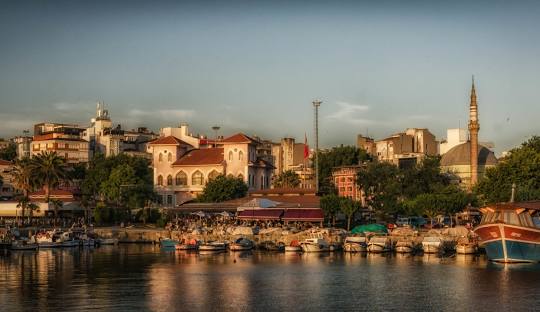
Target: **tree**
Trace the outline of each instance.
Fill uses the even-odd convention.
[[[8,143],[10,144],[6,147],[2,149],[0,149],[0,159],[8,161],[14,161],[17,157],[17,147],[15,143]]]
[[[27,208],[29,211],[29,221],[31,220],[33,216],[33,212],[39,209],[40,207],[36,203],[32,202],[30,202],[29,204],[28,202]]]
[[[335,219],[336,215],[340,210],[341,201],[340,197],[334,194],[327,194],[329,195],[325,195],[320,198],[320,205],[327,219],[332,220],[332,226],[335,226]]]
[[[24,158],[16,161],[11,174],[15,187],[23,191],[22,198],[28,198],[30,191],[34,189],[37,183],[35,178],[34,171],[34,167],[32,161],[28,158]],[[22,213],[22,217],[24,218],[26,206],[30,201],[25,200],[20,202],[21,206]]]
[[[347,228],[348,232],[350,230],[351,220],[354,215],[358,212],[360,208],[360,204],[357,202],[352,200],[352,199],[346,197],[342,197],[340,198],[341,202],[341,211],[347,218]]]
[[[18,199],[17,208],[21,208],[21,214],[23,222],[24,222],[25,213],[24,212],[30,202],[30,199],[26,196],[20,196]]]
[[[51,200],[48,200],[48,204],[49,203],[53,206],[55,219],[54,220],[54,224],[56,227],[56,221],[58,214],[58,210],[63,207],[63,203],[64,204],[61,200],[55,199]]]
[[[276,188],[295,188],[299,186],[301,182],[299,176],[295,172],[291,170],[287,170],[278,175],[273,182],[273,186]]]
[[[371,159],[370,155],[365,150],[357,148],[353,146],[342,146],[335,147],[327,151],[319,151],[318,155],[319,169],[319,188],[321,193],[326,194],[334,193],[334,187],[332,179],[332,172],[335,167],[343,166],[358,165]]]
[[[540,136],[534,136],[519,147],[511,150],[509,155],[499,160],[499,163],[493,168],[487,169],[485,174],[475,189],[481,198],[483,203],[490,203],[505,202],[509,201],[511,196],[512,184],[516,183],[516,193],[515,200],[533,200],[540,199]]]
[[[35,170],[37,184],[43,187],[45,191],[45,199],[48,204],[50,201],[50,195],[51,189],[55,188],[63,181],[68,179],[68,167],[64,158],[59,156],[56,152],[51,152],[45,151],[35,157],[32,162],[32,166]],[[57,214],[58,210],[56,205],[53,205],[55,213],[54,224],[56,227]]]
[[[392,164],[384,162],[373,162],[368,164],[366,168],[357,175],[357,183],[364,191],[366,195],[367,204],[375,210],[379,215],[396,215],[404,210],[401,202],[403,199],[403,178],[404,174],[400,171],[398,167]]]
[[[246,196],[248,190],[248,186],[244,183],[242,179],[233,177],[229,177],[222,175],[220,175],[215,178],[210,180],[206,185],[204,189],[202,194],[198,196],[198,201],[203,202],[222,202],[228,200],[239,198]]]

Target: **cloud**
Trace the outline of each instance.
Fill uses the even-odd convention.
[[[152,111],[143,110],[137,109],[133,109],[128,112],[129,116],[137,118],[138,117],[142,118],[143,117],[148,117],[159,118],[165,120],[177,119],[190,118],[194,116],[195,112],[194,110],[174,109],[163,109]]]
[[[345,122],[355,124],[363,124],[374,123],[375,121],[363,117],[364,113],[369,110],[369,106],[365,105],[351,104],[352,103],[341,102],[336,102],[337,106],[338,106],[338,110],[325,117],[328,119],[333,119],[341,122]]]

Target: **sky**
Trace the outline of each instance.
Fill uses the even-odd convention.
[[[356,135],[363,134],[380,139],[409,127],[428,128],[439,139],[446,137],[446,128],[466,127],[471,77],[475,76],[480,118],[480,141],[494,141],[497,154],[516,146],[534,134],[539,135],[540,49],[540,3],[515,1],[195,1],[60,1],[0,1],[0,137],[17,136],[37,122],[68,122],[86,126],[94,115],[97,100],[104,101],[114,122],[127,129],[146,126],[154,130],[187,122],[194,133],[213,135],[210,126],[221,125],[220,134],[228,135],[240,132],[275,140],[287,136],[302,141],[305,133],[313,146],[313,99],[320,99],[320,147],[355,143]]]

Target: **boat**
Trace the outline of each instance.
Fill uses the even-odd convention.
[[[199,246],[198,242],[194,239],[189,240],[183,239],[182,241],[178,243],[175,247],[176,250],[197,250]]]
[[[285,251],[285,245],[283,242],[279,242],[277,243],[273,241],[262,241],[258,246],[259,249],[274,252],[281,252]]]
[[[437,253],[441,250],[443,241],[441,237],[439,236],[427,236],[423,238],[422,243],[422,248],[424,253],[426,253],[430,254]]]
[[[414,243],[413,239],[405,237],[398,240],[396,244],[395,249],[397,253],[411,253],[415,251],[416,247],[415,243]]]
[[[303,252],[329,252],[330,250],[330,246],[326,240],[322,238],[309,238],[304,240],[300,243],[301,249],[302,247]]]
[[[60,233],[59,241],[61,242],[61,246],[64,247],[76,247],[80,246],[80,240],[76,239],[71,231],[66,231],[68,232],[64,232]]]
[[[500,203],[480,208],[482,215],[481,223],[473,230],[479,237],[479,241],[485,249],[488,259],[495,262],[511,263],[522,262],[540,262],[540,227],[534,222],[533,217],[537,217],[540,210],[540,201],[529,201],[527,202],[520,202]]]
[[[208,242],[200,245],[199,247],[199,251],[223,251],[227,249],[227,244],[224,242],[220,242],[215,241],[211,242]]]
[[[345,252],[366,252],[367,250],[367,240],[365,236],[348,236],[347,238],[346,236],[343,246],[343,248]]]
[[[285,252],[302,252],[302,247],[300,246],[300,242],[297,240],[292,240],[290,244],[291,245],[285,246]]]
[[[375,253],[382,253],[387,252],[392,250],[392,243],[389,236],[373,236],[369,241],[367,246],[367,250],[370,252]]]
[[[177,244],[179,244],[180,243],[176,240],[170,239],[164,239],[160,240],[160,246],[163,248],[175,248]]]
[[[57,233],[54,231],[48,231],[46,232],[38,232],[34,237],[34,239],[40,248],[48,248],[61,247],[62,243],[58,240]]]
[[[98,244],[101,245],[117,245],[119,241],[118,240],[117,238],[100,238],[102,239],[98,239]]]
[[[478,248],[478,244],[476,240],[468,238],[469,237],[461,237],[457,240],[456,249],[456,253],[459,254],[474,254],[477,252]]]
[[[11,250],[35,250],[38,248],[38,244],[32,241],[33,240],[23,239],[20,239],[12,241],[11,246]]]
[[[228,247],[230,251],[244,251],[251,250],[253,247],[253,243],[251,240],[244,238],[240,238],[235,241],[236,242],[231,243]]]

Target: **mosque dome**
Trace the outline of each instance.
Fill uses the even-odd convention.
[[[440,164],[441,166],[446,167],[464,165],[470,165],[470,151],[471,145],[470,141],[468,141],[452,148],[442,156]],[[479,144],[478,159],[478,166],[494,166],[497,164],[497,160],[493,152],[486,147]]]

